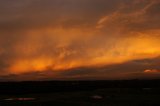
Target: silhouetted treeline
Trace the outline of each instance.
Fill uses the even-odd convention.
[[[106,80],[108,81],[104,80],[105,81],[100,80],[102,81],[35,81],[17,82],[0,82],[0,94],[18,94],[35,93],[42,93],[59,92],[69,92],[76,91],[87,90],[91,90],[107,88],[132,88],[136,89],[147,88],[160,88],[160,80]]]

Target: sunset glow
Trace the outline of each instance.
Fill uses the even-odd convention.
[[[62,79],[69,78],[82,78],[86,76],[96,78],[109,78],[109,76],[117,77],[118,73],[126,75],[126,70],[131,73],[134,73],[134,68],[139,71],[135,73],[140,73],[144,71],[144,73],[157,72],[156,70],[151,70],[146,68],[155,68],[159,69],[160,43],[160,17],[159,13],[160,9],[160,2],[157,0],[135,0],[131,1],[123,0],[61,0],[31,0],[23,1],[15,0],[13,1],[9,0],[0,1],[1,12],[0,23],[0,69],[1,71],[0,76],[7,77],[11,75],[19,76],[28,75],[32,75],[32,73],[43,73],[44,77],[56,79],[57,77]],[[129,63],[138,66],[139,68],[132,67],[128,68],[125,64]],[[109,68],[115,66],[122,64],[125,67],[113,68]],[[105,72],[100,69],[102,67],[106,67]],[[85,69],[85,74],[80,73]],[[54,75],[47,73],[49,72],[54,73]],[[142,64],[148,62],[148,65]]]

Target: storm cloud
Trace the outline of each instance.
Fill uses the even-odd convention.
[[[98,75],[100,69],[96,67],[104,67],[108,70],[107,66],[119,64],[123,64],[127,67],[130,66],[126,62],[137,60],[154,59],[160,55],[160,13],[159,15],[160,8],[160,4],[159,0],[87,0],[24,0],[7,0],[3,1],[0,1],[0,74],[1,76],[29,74],[28,73],[45,73],[44,77],[49,77],[48,70],[58,74],[52,76],[56,79],[56,75],[64,79],[69,77],[80,78],[85,74],[87,78],[92,77],[92,73],[97,73],[97,78],[103,75],[101,74]],[[125,71],[121,69],[116,69],[120,71],[114,73],[114,71],[103,71],[104,78],[111,76],[117,76],[117,73],[123,74]],[[134,73],[136,69],[131,64],[131,70],[130,68],[126,68],[130,73]],[[153,68],[159,67],[156,63]],[[93,70],[86,70],[86,68],[90,68]],[[72,70],[68,74],[68,70]],[[40,76],[39,74],[35,76]],[[136,62],[140,64],[142,63]]]

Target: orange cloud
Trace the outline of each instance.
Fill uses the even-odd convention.
[[[159,8],[160,2],[156,0],[146,0],[123,1],[99,0],[95,1],[91,0],[69,0],[67,1],[63,0],[45,1],[41,0],[37,3],[30,0],[27,2],[13,2],[10,4],[4,1],[0,1],[0,5],[3,9],[0,10],[3,13],[0,18],[0,70],[4,71],[0,75],[4,73],[11,74],[19,74],[35,72],[45,72],[49,70],[54,72],[61,71],[83,67],[100,67],[117,64],[122,64],[130,61],[154,58],[160,56],[160,26],[159,21],[160,17],[159,12]],[[5,8],[10,7],[11,9]]]
[[[143,71],[145,72],[143,73],[160,73],[160,70],[154,69],[148,69]]]

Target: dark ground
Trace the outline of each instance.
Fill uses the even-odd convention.
[[[119,81],[57,81],[25,82],[1,82],[0,85],[0,106],[160,106],[160,80],[123,80]]]

